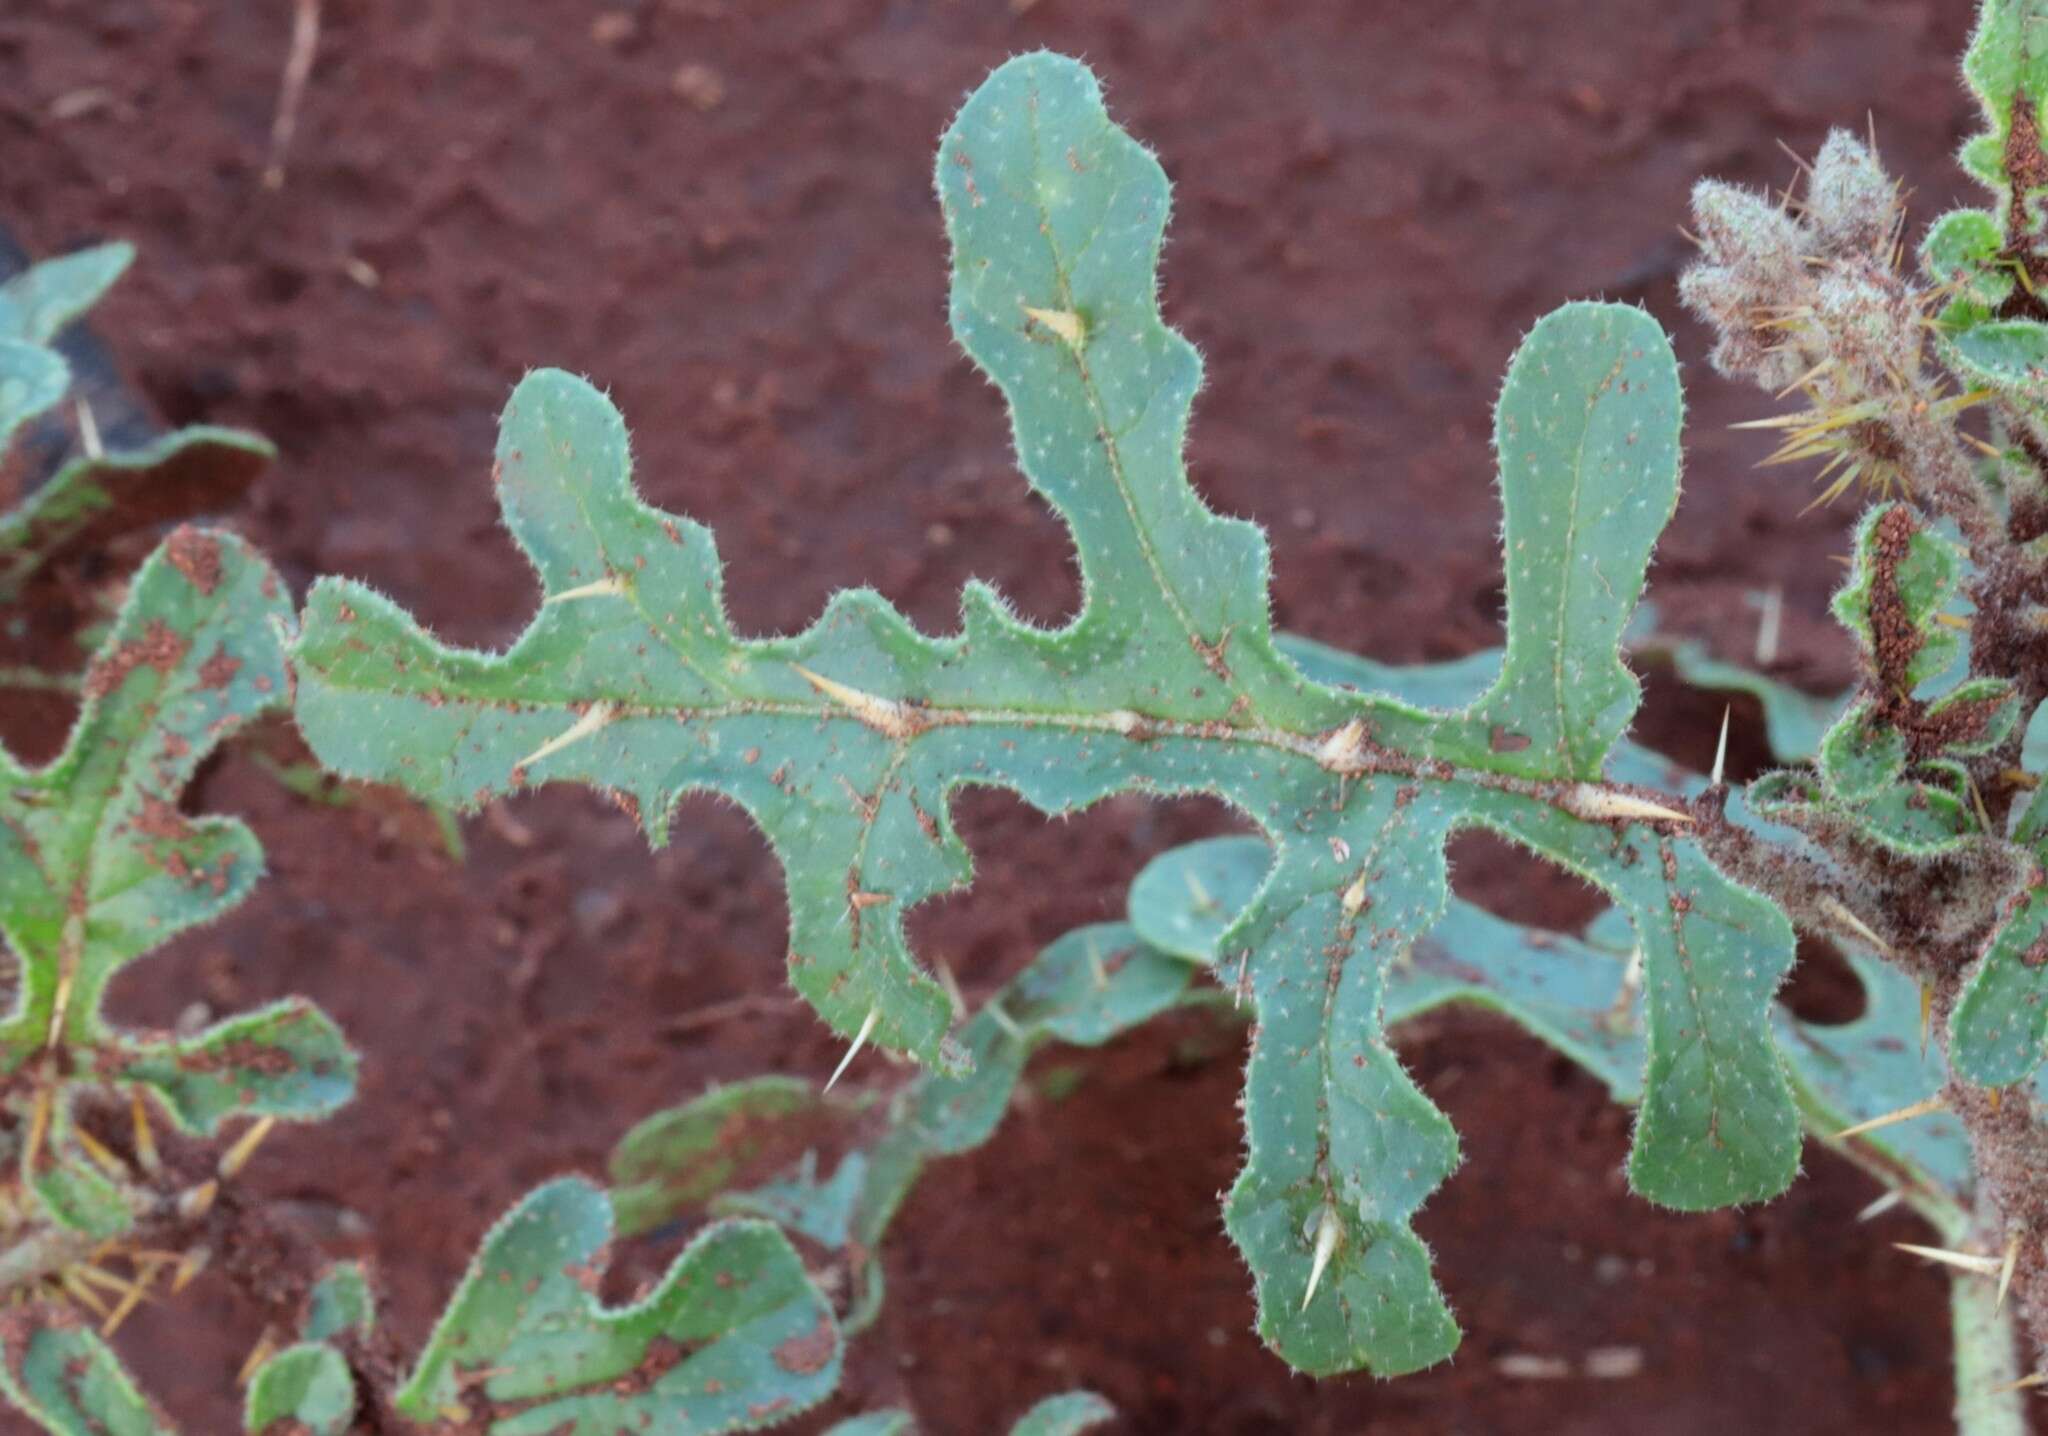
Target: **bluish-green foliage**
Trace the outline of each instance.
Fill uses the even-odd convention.
[[[953,1072],[972,1058],[943,992],[905,948],[903,914],[972,874],[947,806],[961,784],[1005,785],[1052,814],[1121,790],[1218,793],[1259,823],[1276,853],[1266,882],[1226,938],[1246,967],[1260,1028],[1246,1087],[1248,1159],[1225,1216],[1258,1281],[1262,1333],[1306,1371],[1405,1371],[1446,1357],[1457,1335],[1409,1220],[1458,1160],[1450,1125],[1409,1080],[1380,1035],[1386,980],[1444,908],[1443,842],[1460,826],[1491,826],[1605,888],[1638,929],[1646,1003],[1644,1097],[1631,1173],[1641,1192],[1693,1208],[1773,1195],[1792,1178],[1799,1140],[1793,1097],[1769,1035],[1768,998],[1791,958],[1791,930],[1779,912],[1705,861],[1675,815],[1631,798],[1603,775],[1638,692],[1617,651],[1653,545],[1676,500],[1681,403],[1670,345],[1646,314],[1618,305],[1572,304],[1538,324],[1515,359],[1497,413],[1510,605],[1507,657],[1494,684],[1452,712],[1315,681],[1276,643],[1268,617],[1266,544],[1254,526],[1210,513],[1187,481],[1180,450],[1200,364],[1157,312],[1156,267],[1168,200],[1158,162],[1106,117],[1094,78],[1074,62],[1039,54],[1008,63],[975,92],[941,143],[937,185],[954,251],[954,333],[1009,399],[1020,466],[1071,529],[1087,593],[1079,616],[1057,632],[1020,624],[990,588],[969,586],[957,639],[921,635],[871,591],[845,592],[801,635],[747,640],[731,630],[709,532],[634,495],[624,422],[596,389],[559,372],[530,375],[505,411],[497,461],[504,517],[542,579],[541,610],[505,654],[443,646],[390,600],[358,584],[323,580],[310,595],[296,660],[300,727],[328,766],[463,805],[547,781],[581,781],[620,793],[659,842],[681,795],[710,788],[739,802],[767,833],[789,877],[792,981],[832,1025]],[[1339,1236],[1321,1297],[1303,1307],[1318,1230],[1333,1221]]]
[[[136,448],[107,451],[91,446],[72,456],[12,509],[0,513],[0,605],[15,600],[29,579],[54,560],[92,540],[103,541],[131,523],[157,522],[191,513],[190,503],[241,491],[261,473],[275,453],[267,441],[239,431],[203,425],[184,428]],[[133,247],[116,242],[34,265],[0,285],[0,459],[24,427],[57,407],[72,387],[71,367],[53,343],[64,329],[94,304],[134,260]]]

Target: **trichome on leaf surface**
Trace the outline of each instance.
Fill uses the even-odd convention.
[[[1181,459],[1201,362],[1157,305],[1169,186],[1156,158],[1111,120],[1087,68],[1043,52],[1007,62],[978,88],[940,141],[935,180],[952,251],[952,331],[1007,401],[1019,467],[1071,533],[1084,596],[1067,624],[1034,627],[980,582],[965,588],[956,634],[924,634],[872,590],[844,591],[800,634],[748,639],[729,620],[712,533],[639,499],[624,420],[598,387],[558,370],[529,374],[502,415],[494,478],[505,522],[541,580],[537,612],[503,653],[454,648],[364,584],[320,578],[297,615],[265,563],[232,536],[180,528],[142,568],[90,671],[72,744],[44,769],[0,768],[0,919],[18,963],[16,1007],[0,1033],[11,1158],[0,1391],[52,1432],[169,1430],[100,1337],[158,1285],[176,1287],[263,1222],[230,1182],[275,1119],[317,1119],[350,1094],[358,1058],[315,1008],[288,1002],[179,1038],[108,1029],[98,999],[116,968],[246,894],[261,857],[238,823],[181,814],[178,795],[207,750],[266,707],[285,705],[326,770],[467,810],[552,781],[601,789],[662,843],[682,797],[708,791],[740,805],[768,838],[789,884],[789,981],[849,1045],[826,1087],[765,1075],[645,1119],[618,1143],[605,1187],[571,1176],[536,1189],[493,1227],[422,1351],[408,1363],[377,1323],[372,1276],[353,1263],[304,1269],[265,1294],[293,1344],[261,1343],[245,1373],[250,1431],[716,1432],[766,1427],[822,1402],[884,1297],[878,1245],[924,1166],[990,1139],[1036,1046],[1100,1043],[1176,1005],[1214,1003],[1249,1018],[1242,1169],[1224,1200],[1224,1224],[1251,1271],[1260,1337],[1295,1370],[1396,1376],[1449,1358],[1460,1333],[1411,1219],[1459,1163],[1457,1134],[1394,1055],[1393,1025],[1445,1001],[1497,1009],[1597,1076],[1636,1113],[1628,1180],[1648,1201],[1691,1211],[1770,1199],[1793,1181],[1806,1135],[1838,1147],[1928,1220],[1955,1285],[1959,1424],[1975,1436],[2024,1430],[2014,1313],[2034,1352],[2048,1337],[2048,1142],[2035,1090],[2048,1033],[2048,808],[2028,728],[2048,689],[2047,159],[2034,118],[2048,81],[2041,0],[1989,0],[1965,65],[1991,130],[1964,153],[1998,206],[1944,216],[1908,266],[1899,196],[1870,145],[1838,131],[1784,203],[1706,181],[1693,203],[1702,251],[1682,293],[1718,331],[1717,368],[1804,397],[1776,458],[1819,461],[1825,495],[1874,490],[1835,609],[1860,657],[1859,685],[1819,725],[1813,700],[1724,666],[1699,680],[1763,696],[1782,767],[1743,788],[1682,772],[1625,739],[1641,695],[1624,651],[1672,645],[1637,602],[1679,489],[1682,399],[1673,347],[1648,313],[1622,304],[1571,302],[1537,322],[1513,356],[1494,416],[1507,602],[1504,647],[1448,666],[1394,669],[1274,631],[1264,534],[1203,505]],[[1255,831],[1162,854],[1132,888],[1128,920],[1069,933],[974,1012],[908,948],[908,910],[973,878],[951,802],[963,786],[1003,787],[1052,816],[1125,792],[1220,797]],[[1449,896],[1445,843],[1467,828],[1490,831],[1592,884],[1611,906],[1577,935],[1530,930]],[[1840,946],[1869,998],[1856,1023],[1818,1028],[1776,1005],[1799,932]],[[76,308],[27,304],[6,402],[48,410],[62,384],[38,348]],[[664,1273],[619,1305],[599,1295],[613,1243],[690,1227]],[[832,1090],[865,1047],[907,1055],[924,1070],[889,1093]],[[1074,1431],[1109,1415],[1079,1391],[1034,1408],[1017,1431]],[[0,577],[55,561],[15,535],[49,527],[0,527]],[[838,1432],[908,1431],[909,1413],[874,1412]]]

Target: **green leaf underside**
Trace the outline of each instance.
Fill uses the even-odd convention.
[[[813,1286],[789,1240],[765,1222],[723,1221],[701,1231],[649,1293],[626,1307],[602,1308],[594,1295],[614,1226],[605,1193],[577,1178],[552,1181],[530,1194],[492,1229],[395,1403],[402,1414],[420,1422],[466,1406],[497,1436],[611,1436],[619,1430],[657,1430],[679,1436],[759,1429],[813,1406],[835,1389],[843,1343],[829,1304]]]
[[[1680,679],[1692,687],[1720,692],[1741,692],[1754,697],[1762,708],[1768,745],[1779,761],[1789,763],[1811,761],[1817,754],[1822,737],[1844,706],[1845,696],[1819,697],[1733,663],[1715,657],[1700,642],[1653,632],[1636,650],[1666,656]]]
[[[615,1148],[609,1166],[612,1201],[621,1235],[630,1237],[651,1230],[684,1209],[785,1166],[814,1141],[832,1121],[839,1106],[820,1094],[815,1085],[794,1077],[761,1076],[717,1089],[687,1105],[650,1116],[631,1129]]]
[[[31,419],[57,405],[70,384],[70,368],[59,354],[41,345],[0,335],[0,456],[4,454],[15,432]]]
[[[1511,923],[1453,896],[1439,921],[1388,972],[1380,1020],[1390,1028],[1448,1002],[1476,1004],[1502,1013],[1606,1083],[1617,1101],[1639,1101],[1646,1053],[1635,989],[1627,970],[1633,943],[1616,950],[1573,936]],[[1246,835],[1205,840],[1170,850],[1149,864],[1134,882],[1130,898],[1132,924],[1142,939],[1174,955],[1206,964],[1216,962],[1221,938],[1259,889],[1271,863],[1272,849],[1262,838]]]
[[[40,262],[0,283],[0,338],[48,345],[70,323],[92,307],[129,267],[136,255],[131,245],[116,241]]]
[[[62,357],[49,346],[59,331],[95,302],[133,260],[133,248],[122,243],[99,246],[35,265],[0,284],[0,458],[4,456],[13,435],[20,426],[58,404],[70,386],[70,369]],[[5,529],[0,527],[0,575],[6,572]]]
[[[1925,1041],[1920,1027],[1918,987],[1910,977],[1873,956],[1853,949],[1845,953],[1865,991],[1865,1011],[1848,1023],[1829,1025],[1803,1022],[1781,1007],[1776,1014],[1781,1040],[1810,1130],[1905,1196],[1947,1232],[1959,1235],[1968,1228],[1974,1173],[1968,1138],[1959,1121],[1947,1113],[1936,1113],[1873,1130],[1844,1143],[1833,1142],[1834,1133],[1925,1099],[1940,1089],[1945,1077],[1940,1050]]]
[[[1188,963],[1142,944],[1130,926],[1113,922],[1076,929],[1051,944],[962,1028],[961,1045],[975,1059],[969,1072],[921,1074],[892,1095],[880,1123],[866,1122],[852,1105],[828,1104],[807,1088],[808,1104],[797,1100],[793,1079],[767,1078],[741,1088],[722,1088],[645,1121],[624,1139],[612,1157],[612,1171],[633,1179],[623,1192],[646,1229],[708,1201],[713,1212],[767,1217],[803,1234],[829,1250],[874,1252],[901,1203],[930,1159],[969,1152],[991,1138],[1007,1109],[1030,1054],[1047,1041],[1096,1046],[1182,1002],[1195,971]],[[788,1152],[801,1145],[806,1148],[794,1171],[783,1179],[749,1187],[726,1186],[718,1174],[752,1169],[761,1153]],[[813,1146],[860,1125],[854,1145],[828,1179],[819,1179]],[[879,1295],[880,1264],[857,1261],[871,1286],[847,1324],[850,1331],[871,1318]]]
[[[1502,1014],[1607,1085],[1617,1102],[1639,1100],[1643,1058],[1641,998],[1625,977],[1633,938],[1612,909],[1579,937],[1510,923],[1454,896],[1443,918],[1390,974],[1382,1018],[1389,1028],[1449,1001],[1475,1004]],[[1780,1006],[1773,1014],[1808,1129],[1822,1137],[1921,1100],[1943,1081],[1940,1052],[1921,1047],[1916,987],[1908,977],[1871,956],[1852,949],[1847,956],[1866,992],[1865,1012],[1846,1024],[1805,1023]],[[1220,939],[1255,894],[1271,863],[1271,848],[1261,839],[1247,835],[1205,840],[1169,850],[1143,869],[1130,892],[1133,926],[1143,939],[1190,962],[1214,963]],[[1954,1117],[1938,1114],[1859,1136],[1848,1153],[1940,1222],[1953,1223],[1967,1210],[1973,1177],[1967,1137]]]
[[[916,1430],[915,1422],[908,1412],[897,1410],[868,1413],[836,1423],[825,1432],[823,1436],[913,1436]]]
[[[349,1261],[330,1267],[315,1284],[308,1296],[300,1334],[305,1341],[318,1342],[349,1334],[367,1335],[375,1324],[375,1302],[366,1270],[359,1262]]]
[[[287,1348],[268,1360],[251,1379],[245,1399],[245,1427],[251,1436],[346,1436],[357,1409],[356,1389],[346,1361],[336,1349],[320,1342],[306,1342]]]
[[[256,436],[211,426],[197,426],[162,436],[139,448],[115,453],[80,455],[64,465],[15,508],[0,514],[0,603],[12,602],[37,571],[61,556],[103,543],[123,531],[180,519],[226,504],[248,487],[274,457],[274,447]],[[71,386],[70,366],[50,344],[61,330],[92,306],[134,260],[133,247],[116,242],[37,264],[0,284],[0,458],[19,426],[57,406]]]
[[[55,1436],[176,1436],[167,1418],[142,1394],[110,1348],[91,1330],[69,1314],[57,1315],[33,1308],[19,1307],[0,1314],[0,1390],[16,1408]]]
[[[1091,1392],[1075,1391],[1048,1398],[1038,1403],[1012,1427],[1011,1436],[1074,1436],[1101,1423],[1115,1419],[1115,1409],[1103,1398]]]
[[[1010,1429],[1010,1436],[1073,1436],[1103,1422],[1115,1419],[1115,1409],[1094,1393],[1077,1391],[1050,1397],[1038,1403]],[[909,1436],[919,1428],[907,1412],[891,1410],[866,1414],[833,1425],[824,1436]]]
[[[1406,1370],[1447,1356],[1456,1334],[1407,1220],[1456,1162],[1455,1137],[1388,1052],[1377,1017],[1383,978],[1443,907],[1443,841],[1456,826],[1491,826],[1603,886],[1646,928],[1650,1085],[1631,1169],[1638,1187],[1661,1202],[1694,1207],[1772,1195],[1790,1180],[1798,1148],[1791,1093],[1769,1044],[1766,1004],[1791,957],[1790,929],[1765,902],[1722,879],[1685,842],[1566,815],[1572,781],[1596,774],[1637,693],[1614,651],[1656,533],[1675,500],[1679,413],[1674,360],[1654,320],[1621,305],[1571,305],[1538,324],[1511,366],[1500,421],[1511,615],[1503,676],[1468,712],[1438,712],[1310,681],[1277,646],[1268,619],[1266,544],[1253,526],[1204,509],[1181,469],[1181,444],[1200,365],[1156,311],[1155,276],[1168,192],[1157,162],[1109,120],[1085,68],[1042,53],[1009,62],[972,97],[941,144],[937,181],[954,249],[954,333],[1008,397],[1023,470],[1069,524],[1084,580],[1082,611],[1058,632],[1020,624],[986,585],[967,587],[958,637],[925,637],[871,591],[842,592],[803,634],[751,641],[731,632],[709,532],[646,507],[632,492],[624,423],[595,389],[556,371],[528,376],[503,416],[496,474],[507,524],[538,570],[547,601],[511,650],[497,656],[442,646],[391,601],[356,583],[321,582],[310,596],[297,656],[299,725],[325,765],[464,806],[540,781],[583,781],[622,794],[657,843],[681,794],[711,788],[742,804],[769,838],[789,881],[792,982],[835,1028],[952,1067],[947,998],[906,951],[904,912],[972,875],[947,809],[959,785],[1005,786],[1046,813],[1068,813],[1119,790],[1221,795],[1258,824],[1277,848],[1272,877],[1238,932],[1263,1032],[1248,1078],[1249,1164],[1229,1202],[1229,1224],[1259,1279],[1263,1330],[1289,1361],[1310,1370]],[[1314,1216],[1329,1201],[1346,1226],[1331,1290],[1300,1318]]]
[[[162,436],[137,449],[75,458],[56,472],[17,507],[0,515],[0,604],[14,600],[34,574],[60,558],[97,547],[118,533],[223,507],[252,485],[275,457],[275,448],[261,438],[230,429],[196,425]]]

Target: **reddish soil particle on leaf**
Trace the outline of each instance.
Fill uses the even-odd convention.
[[[151,619],[139,637],[121,644],[97,663],[87,674],[84,686],[86,696],[97,699],[106,697],[120,688],[134,671],[143,667],[152,668],[161,674],[168,674],[181,662],[189,648],[189,642],[160,619]]]
[[[231,682],[242,666],[242,662],[231,655],[222,646],[200,667],[198,677],[202,689],[213,690],[223,689]]]
[[[298,1060],[283,1049],[244,1039],[209,1047],[197,1047],[179,1053],[175,1061],[180,1070],[189,1073],[214,1074],[231,1071],[252,1073],[264,1076],[283,1076],[298,1069]]]
[[[218,540],[210,535],[188,526],[180,526],[166,542],[166,556],[171,565],[203,594],[211,596],[218,586],[222,575],[222,562]]]
[[[838,1334],[829,1318],[822,1318],[811,1333],[789,1338],[775,1347],[773,1354],[776,1364],[792,1374],[809,1375],[825,1368],[838,1348]]]
[[[144,794],[131,821],[132,831],[145,839],[175,842],[184,840],[191,833],[191,825],[177,810],[173,804],[156,795]]]
[[[593,1255],[588,1263],[579,1264],[575,1263],[566,1264],[562,1269],[562,1275],[590,1295],[597,1296],[601,1290],[605,1259],[605,1253],[601,1251]]]
[[[666,1336],[657,1336],[650,1343],[640,1362],[629,1372],[613,1381],[609,1388],[616,1396],[627,1397],[645,1392],[683,1360],[689,1351],[685,1346]]]

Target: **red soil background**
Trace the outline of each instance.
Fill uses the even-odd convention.
[[[1519,335],[1552,304],[1583,295],[1642,301],[1674,331],[1691,387],[1687,491],[1651,585],[1668,618],[1743,657],[1754,633],[1749,591],[1784,584],[1787,677],[1829,689],[1846,659],[1823,614],[1849,510],[1798,516],[1810,493],[1726,425],[1768,408],[1705,369],[1705,336],[1675,305],[1687,189],[1700,173],[1782,185],[1833,123],[1874,126],[1922,222],[1967,191],[1947,158],[1974,116],[1954,69],[1972,7],[1960,0],[1464,0],[1464,4],[895,0],[750,5],[741,0],[331,0],[283,190],[259,185],[292,11],[279,0],[10,0],[0,12],[0,218],[37,255],[125,235],[143,256],[96,316],[134,384],[168,420],[240,423],[272,436],[283,461],[232,519],[300,585],[326,571],[372,580],[459,641],[498,645],[527,621],[535,586],[496,519],[487,473],[496,411],[525,367],[560,364],[606,384],[634,426],[645,494],[716,526],[743,630],[800,627],[837,586],[870,581],[929,629],[950,628],[961,581],[985,575],[1046,622],[1077,601],[1064,535],[1012,471],[1002,410],[944,330],[945,250],[927,176],[935,138],[968,88],[1011,52],[1050,45],[1096,65],[1119,118],[1157,148],[1178,186],[1165,303],[1209,359],[1190,458],[1210,502],[1270,527],[1283,626],[1396,661],[1452,657],[1497,641],[1500,574],[1488,438],[1496,382]],[[994,1432],[1044,1393],[1086,1385],[1116,1401],[1126,1433],[1947,1431],[1951,1396],[1944,1283],[1888,1246],[1920,1234],[1905,1216],[1855,1225],[1872,1185],[1817,1149],[1793,1192],[1763,1208],[1681,1218],[1629,1198],[1621,1174],[1629,1120],[1596,1087],[1498,1020],[1458,1014],[1416,1024],[1402,1050],[1465,1135],[1467,1164],[1419,1218],[1468,1335],[1454,1363],[1398,1382],[1294,1378],[1252,1337],[1250,1287],[1218,1217],[1236,1162],[1240,1030],[1189,1016],[1061,1064],[1082,1077],[1060,1100],[1033,1089],[990,1148],[932,1171],[891,1237],[885,1318],[853,1348],[834,1416],[907,1402],[934,1433]],[[393,1329],[415,1347],[488,1221],[546,1175],[590,1171],[633,1119],[720,1082],[771,1069],[823,1076],[840,1050],[781,986],[783,896],[765,845],[736,811],[693,800],[660,854],[591,794],[551,789],[472,822],[461,867],[401,808],[306,804],[234,751],[208,772],[198,803],[249,816],[273,873],[245,908],[138,967],[115,992],[121,1016],[166,1024],[197,999],[218,1013],[299,991],[334,1013],[365,1053],[361,1097],[332,1123],[272,1138],[247,1179],[328,1243],[375,1257]],[[916,938],[983,993],[1072,925],[1111,917],[1147,855],[1228,822],[1215,805],[1116,801],[1064,825],[986,793],[961,802],[981,881],[917,915]],[[257,1330],[254,1309],[212,1278],[131,1321],[120,1346],[189,1431],[230,1429],[232,1373]],[[1569,925],[1589,911],[1584,891],[1488,844],[1459,845],[1459,890],[1513,915]],[[1720,703],[1654,678],[1640,735],[1692,765],[1708,758]],[[9,741],[46,753],[63,715],[13,699]],[[1589,1379],[1583,1357],[1603,1346],[1638,1350],[1638,1375]],[[1563,1359],[1568,1377],[1515,1379],[1510,1354]],[[1739,760],[1761,759],[1757,711],[1737,707]],[[863,1057],[856,1080],[894,1081],[886,1062]],[[754,995],[721,1022],[676,1021]]]

